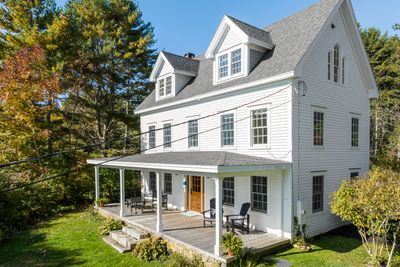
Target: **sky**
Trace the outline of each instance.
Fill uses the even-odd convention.
[[[224,14],[230,15],[257,27],[262,28],[309,6],[317,2],[319,0],[137,0],[140,8],[143,14],[143,21],[153,24],[155,37],[157,41],[155,46],[159,51],[164,50],[177,54],[182,55],[188,52],[192,52],[198,55],[204,52],[207,48]],[[393,23],[400,23],[400,0],[352,0],[357,20],[361,23],[362,27],[376,27],[391,34],[395,34],[392,28]],[[67,0],[56,0],[60,7]]]

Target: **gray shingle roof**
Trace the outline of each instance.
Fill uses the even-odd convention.
[[[172,66],[175,70],[179,70],[191,72],[196,74],[198,73],[199,65],[199,60],[195,59],[188,58],[163,51],[162,53],[164,54],[168,61]]]
[[[285,161],[275,160],[264,158],[229,152],[219,151],[192,151],[190,152],[169,152],[161,153],[141,154],[122,157],[94,159],[91,160],[96,160],[110,164],[115,163],[139,163],[160,164],[185,165],[208,166],[254,166],[263,165],[284,164],[289,163]]]
[[[321,0],[320,2],[308,8],[269,26],[265,27],[264,30],[270,33],[270,36],[275,46],[273,50],[267,51],[261,59],[257,66],[250,72],[248,76],[219,84],[213,85],[213,67],[211,59],[206,59],[204,55],[196,58],[199,62],[199,66],[198,75],[187,84],[175,97],[155,102],[155,98],[154,91],[145,99],[137,109],[140,110],[200,95],[233,86],[246,83],[289,72],[294,70],[306,52],[340,0]]]
[[[273,43],[269,32],[258,28],[230,16],[226,16],[231,19],[233,23],[239,27],[242,31],[248,35],[248,36],[263,42],[272,44]]]

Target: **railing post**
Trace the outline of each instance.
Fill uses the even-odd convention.
[[[159,234],[160,233],[163,231],[162,212],[162,194],[161,181],[161,177],[159,172],[156,172],[156,180],[157,198],[157,219],[156,230]]]
[[[220,256],[222,252],[222,226],[223,222],[222,213],[222,178],[216,176],[215,181],[216,202],[215,204],[216,206],[216,215],[215,238],[215,242],[214,253],[216,256]]]
[[[125,215],[125,208],[124,210],[125,202],[125,170],[123,169],[119,169],[120,173],[120,217],[124,217]]]

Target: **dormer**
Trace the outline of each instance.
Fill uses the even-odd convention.
[[[155,88],[156,92],[155,96],[157,101],[165,99],[176,96],[176,95],[192,78],[196,76],[198,72],[199,62],[198,60],[194,59],[194,55],[190,53],[185,54],[185,56],[181,56],[166,52],[162,51],[159,55],[156,62],[150,77],[150,81],[156,83]]]
[[[222,20],[208,48],[205,56],[209,59],[213,59],[213,82],[216,84],[242,77],[247,76],[265,53],[269,50],[272,50],[274,46],[271,39],[269,32],[263,30],[233,18],[225,15]]]

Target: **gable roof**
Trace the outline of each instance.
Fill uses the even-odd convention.
[[[227,15],[228,18],[236,25],[247,35],[250,37],[263,42],[268,43],[273,43],[269,32],[266,31],[258,28],[249,24],[232,17]]]
[[[135,113],[140,113],[144,110],[167,105],[177,101],[189,99],[197,100],[198,96],[234,86],[240,85],[259,80],[291,72],[293,72],[333,12],[343,0],[321,0],[321,1],[278,22],[264,28],[264,32],[269,32],[271,39],[275,45],[273,49],[266,52],[255,67],[247,76],[233,80],[218,84],[213,85],[213,63],[212,59],[206,59],[204,55],[195,58],[199,61],[198,75],[191,80],[175,97],[157,101],[155,101],[154,90],[137,108]],[[243,24],[240,25],[247,27]]]
[[[199,66],[199,62],[197,59],[189,58],[177,55],[164,51],[162,52],[168,61],[174,69],[175,70],[180,70],[195,73],[199,72],[198,71]]]

